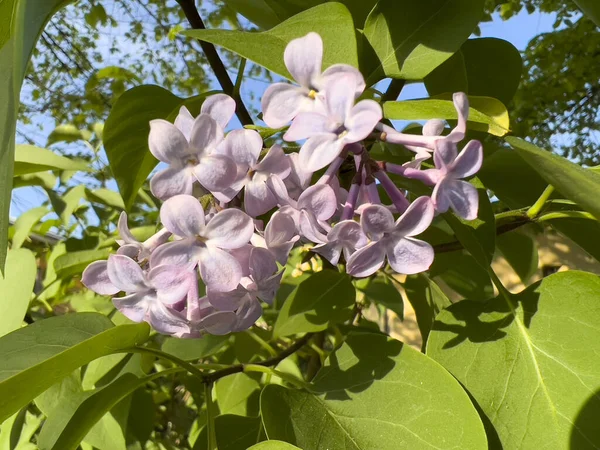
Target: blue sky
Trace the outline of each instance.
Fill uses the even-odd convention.
[[[552,31],[552,26],[554,22],[554,15],[537,13],[529,14],[524,11],[507,21],[503,21],[496,15],[493,21],[481,24],[481,37],[495,37],[507,40],[520,50],[524,50],[531,39],[541,33]],[[13,200],[11,204],[10,215],[14,219],[27,210],[40,205],[47,197],[41,190],[30,188],[21,188],[13,190]],[[412,84],[405,87],[401,95],[401,99],[420,98],[428,95],[422,84]],[[242,95],[249,98],[251,94],[258,95],[268,87],[266,83],[251,81],[243,86]],[[44,132],[48,134],[54,125],[49,117],[46,122],[42,123]]]

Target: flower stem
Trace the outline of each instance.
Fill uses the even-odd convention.
[[[208,446],[208,450],[213,450],[217,449],[216,435],[215,432],[214,415],[212,395],[212,388],[213,384],[206,382],[204,385],[205,400],[207,412],[207,426]]]
[[[270,376],[275,376],[293,385],[302,389],[309,389],[309,384],[289,374],[267,367],[259,365],[253,364],[244,364],[244,373],[251,372],[257,372],[264,373]]]
[[[360,183],[353,183],[350,188],[342,214],[339,221],[349,220],[353,217],[361,187]]]
[[[545,204],[554,191],[554,187],[550,184],[543,192],[535,203],[527,212],[527,216],[532,219],[537,217],[545,205]]]
[[[409,204],[408,200],[406,198],[385,172],[380,170],[374,173],[374,175],[380,182],[386,192],[397,209],[398,213],[402,214],[408,208]]]

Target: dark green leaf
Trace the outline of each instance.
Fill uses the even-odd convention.
[[[367,76],[370,83],[386,77],[399,78],[410,80],[421,80],[456,52],[473,31],[482,17],[484,1],[480,0],[465,1],[457,0],[429,0],[425,1],[411,0],[400,3],[396,0],[380,0],[367,19],[364,31],[366,37],[380,60],[380,66]]]
[[[0,275],[0,336],[4,336],[8,333],[21,327],[24,318],[28,308],[37,274],[37,266],[34,254],[30,251],[25,249],[12,249],[8,252],[7,259],[7,263],[4,276]]]
[[[312,332],[324,330],[332,323],[343,322],[351,317],[351,309],[355,301],[355,289],[347,275],[330,270],[326,270],[314,274],[299,284],[285,302],[280,312],[274,327],[274,337],[282,337],[305,332]]]
[[[507,137],[506,141],[519,152],[523,159],[543,177],[547,183],[553,186],[568,199],[576,203],[600,220],[600,174],[582,167],[565,159],[516,137]]]
[[[538,269],[538,247],[534,236],[522,230],[516,230],[498,236],[496,244],[498,249],[502,255],[515,271],[525,285]]]
[[[493,97],[505,104],[510,103],[518,87],[522,70],[522,61],[519,51],[510,43],[501,39],[494,38],[468,39],[455,54],[432,72],[425,79],[425,85],[430,95],[436,95],[444,93],[464,92],[470,95]]]
[[[260,435],[262,425],[260,417],[247,417],[229,414],[225,414],[215,418],[215,431],[218,450],[244,450],[250,448],[255,448],[252,446],[261,440]],[[207,443],[206,426],[199,436],[192,450],[207,450],[208,446]]]
[[[114,327],[107,317],[92,312],[53,317],[40,321],[0,338],[0,396],[3,400],[0,406],[0,421],[5,419],[34,398],[77,368],[96,358],[121,351],[132,346],[142,343],[148,338],[149,326],[144,323]]]
[[[464,298],[473,299],[487,299],[492,297],[494,292],[493,286],[489,275],[483,267],[475,261],[471,255],[461,252],[454,252],[450,253],[444,253],[437,255],[430,271],[432,277],[438,277],[453,290]]]
[[[368,450],[439,448],[482,449],[487,447],[484,429],[476,411],[463,389],[444,369],[418,351],[379,333],[356,332],[349,335],[344,345],[330,356],[314,381],[314,393],[289,389],[274,385],[266,386],[261,396],[261,412],[268,439],[279,439],[293,444],[305,450],[342,448],[356,450]]]
[[[360,290],[364,293],[366,298],[373,302],[380,304],[393,311],[401,318],[403,318],[404,308],[402,296],[396,285],[387,278],[382,275],[378,275],[375,279],[369,281],[365,288]]]
[[[229,336],[223,336],[207,335],[201,338],[194,339],[167,338],[162,345],[162,351],[187,361],[196,360],[210,356],[218,351],[227,343]]]
[[[325,3],[298,14],[268,31],[259,33],[227,30],[189,30],[184,32],[185,35],[221,46],[242,56],[274,72],[291,79],[291,77],[284,64],[283,55],[287,43],[293,39],[303,36],[312,31],[320,34],[324,42],[323,69],[337,63],[344,63],[358,67],[358,57],[355,31],[352,17],[346,7],[338,3]]]
[[[136,439],[140,442],[143,449],[145,444],[149,439],[154,429],[154,425],[156,413],[154,400],[151,392],[141,388],[134,391],[132,398],[127,426],[128,432],[134,435]]]
[[[429,338],[427,353],[447,368],[468,390],[495,428],[504,448],[534,448],[538,447],[583,449],[599,447],[600,439],[597,418],[600,413],[600,370],[596,356],[600,351],[600,280],[596,275],[580,272],[565,272],[549,276],[508,301],[501,296],[487,303],[461,302],[450,307],[439,315]]]
[[[594,219],[576,218],[558,218],[547,221],[551,226],[572,241],[598,261],[600,261],[600,239],[597,238],[600,236],[600,223]]]
[[[575,0],[575,2],[579,7],[596,25],[600,27],[600,6],[596,0]]]

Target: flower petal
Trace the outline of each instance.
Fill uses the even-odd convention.
[[[277,200],[264,181],[255,181],[253,180],[248,183],[245,188],[244,199],[244,204],[245,210],[250,216],[255,217],[266,213],[277,205]]]
[[[328,118],[338,125],[343,125],[349,116],[355,101],[355,95],[358,81],[354,75],[350,74],[345,74],[331,79],[325,88],[325,100],[327,107]]]
[[[278,176],[282,179],[284,179],[291,173],[291,163],[289,158],[284,152],[282,147],[276,143],[269,150],[262,160],[254,168],[255,172],[260,172],[266,174],[274,174]]]
[[[159,160],[163,162],[169,163],[177,161],[184,157],[188,154],[188,142],[184,135],[174,124],[162,119],[150,120],[150,131],[148,141],[150,152]]]
[[[312,211],[302,210],[300,214],[298,227],[302,236],[311,242],[318,244],[327,243],[327,236],[322,232],[321,228],[316,219]]]
[[[95,261],[87,266],[82,275],[82,283],[89,289],[101,295],[113,295],[119,292],[121,290],[113,284],[108,276],[107,261]]]
[[[397,221],[395,225],[395,232],[402,236],[414,236],[422,233],[430,226],[435,214],[435,208],[430,198],[426,196],[421,196],[412,203]]]
[[[191,131],[194,123],[194,118],[189,111],[185,106],[181,106],[178,115],[175,120],[174,124],[182,133],[189,142],[189,140],[191,135]]]
[[[112,284],[121,290],[128,293],[144,291],[149,289],[144,273],[138,264],[132,259],[124,255],[114,254],[109,256],[107,266],[107,270],[108,276]]]
[[[382,119],[383,115],[381,107],[378,103],[372,100],[362,100],[355,105],[351,110],[345,122],[345,127],[348,132],[344,137],[345,142],[354,143],[364,139],[372,133],[378,122]]]
[[[249,298],[236,313],[237,317],[237,322],[235,326],[235,331],[242,331],[249,328],[259,319],[262,314],[262,308],[259,302],[253,298]]]
[[[296,202],[290,198],[288,192],[286,185],[280,177],[276,175],[271,175],[267,180],[267,185],[276,199],[278,205],[283,206],[293,204]]]
[[[271,128],[277,129],[285,126],[301,112],[308,112],[312,111],[314,101],[307,96],[307,89],[284,83],[275,83],[268,88],[263,95],[261,103],[263,114],[263,121]]]
[[[124,210],[120,215],[118,222],[117,228],[119,233],[120,238],[127,244],[136,244],[140,242],[131,234],[129,229],[127,219],[127,215]]]
[[[478,172],[482,165],[483,161],[483,155],[482,146],[480,142],[476,140],[470,140],[465,146],[458,156],[454,161],[450,167],[450,171],[452,172],[452,176],[456,178],[466,178]]]
[[[295,80],[302,86],[306,88],[312,88],[312,80],[317,78],[321,73],[321,68],[323,53],[323,43],[321,38],[317,33],[311,32],[305,36],[300,38],[294,39],[288,43],[284,52],[284,61],[288,70]]]
[[[466,220],[472,220],[477,219],[479,202],[479,195],[477,190],[474,186],[467,182],[459,180],[452,180],[447,184],[445,192],[451,207],[458,216]]]
[[[275,212],[266,226],[264,235],[267,247],[274,245],[281,244],[289,241],[296,235],[295,224],[293,218],[286,214],[279,212]]]
[[[175,311],[167,307],[158,301],[150,302],[147,317],[149,324],[157,331],[162,334],[171,335],[190,333],[188,322],[182,316]]]
[[[301,140],[325,133],[331,133],[334,131],[330,126],[330,122],[327,116],[314,112],[300,112],[295,118],[283,137],[284,140],[289,142]]]
[[[194,154],[204,155],[208,155],[223,141],[224,135],[223,130],[212,117],[206,114],[201,114],[195,119],[190,136],[190,145],[192,148]]]
[[[384,233],[391,232],[394,228],[394,219],[392,214],[388,209],[381,205],[376,204],[372,204],[367,206],[362,210],[360,222],[364,232],[374,240],[378,240],[382,238]]]
[[[307,140],[302,146],[299,153],[299,162],[303,169],[307,171],[314,172],[325,167],[335,160],[342,150],[345,144],[342,139],[338,139],[337,135],[329,133],[315,136]]]
[[[191,195],[177,195],[165,201],[161,207],[160,212],[161,221],[164,227],[176,236],[183,237],[195,237],[199,235],[203,232],[205,225],[205,220],[204,211],[199,201]]]
[[[209,156],[204,156],[200,159],[199,164],[193,168],[194,175],[203,187],[210,191],[220,191],[229,187],[234,181],[237,174],[237,168],[233,160],[227,156],[223,155],[214,154]]]
[[[352,220],[346,220],[337,223],[329,233],[328,236],[328,240],[342,242],[348,245],[350,245],[356,248],[361,248],[367,244],[367,238],[364,233],[360,224]]]
[[[349,275],[360,278],[369,276],[376,272],[383,266],[385,258],[385,246],[383,241],[376,241],[378,242],[373,242],[355,252],[347,262],[346,271]]]
[[[242,270],[238,261],[231,255],[223,250],[217,248],[207,247],[200,252],[200,272],[203,280],[207,287],[215,291],[226,292],[234,290],[237,286],[242,276]]]
[[[253,167],[257,162],[263,147],[263,141],[259,133],[254,130],[244,129],[239,129],[229,132],[219,147],[219,153],[228,156],[237,164],[246,168]]]
[[[176,195],[180,195],[185,194],[190,195],[193,191],[193,183],[195,180],[189,168],[181,168],[169,167],[167,169],[160,171],[153,175],[150,181],[150,188],[153,195],[161,200],[165,200]]]
[[[446,212],[450,207],[450,202],[447,193],[448,188],[448,184],[451,183],[451,179],[443,178],[435,185],[435,187],[433,190],[431,199],[437,212],[442,213]]]
[[[253,248],[250,255],[250,270],[251,276],[257,285],[262,281],[271,277],[279,271],[274,257],[268,250],[261,248]]]
[[[124,315],[129,319],[137,323],[144,321],[149,308],[149,296],[151,300],[153,298],[146,292],[141,293],[137,293],[122,297],[112,299],[114,306]]]
[[[208,290],[207,297],[212,306],[219,311],[235,311],[241,306],[248,295],[248,291],[240,285],[236,289],[226,292],[221,292],[210,290]]]
[[[429,269],[434,259],[434,251],[431,245],[427,242],[408,237],[389,242],[387,248],[387,255],[390,266],[398,273],[408,275],[423,272]]]
[[[236,108],[236,104],[234,99],[228,95],[224,94],[215,94],[206,98],[201,107],[201,114],[206,114],[212,117],[222,129],[225,129],[235,113]]]
[[[203,318],[200,323],[200,326],[206,330],[209,334],[216,335],[225,335],[233,331],[238,321],[238,318],[234,312],[215,312]]]
[[[433,155],[435,166],[438,170],[444,170],[453,163],[457,156],[457,149],[456,144],[448,139],[440,139],[435,142],[435,149]]]
[[[451,141],[455,143],[459,142],[465,137],[469,112],[469,102],[468,98],[466,94],[462,92],[458,92],[453,94],[453,102],[458,115],[458,121],[456,127],[451,131],[447,137]]]
[[[326,69],[321,76],[316,87],[320,90],[324,89],[332,80],[336,80],[345,75],[351,75],[355,77],[356,83],[355,98],[359,97],[365,89],[366,85],[363,77],[359,70],[352,66],[345,64],[334,64]]]
[[[236,209],[226,209],[216,214],[207,225],[203,235],[208,239],[208,243],[213,246],[225,249],[233,249],[241,247],[249,242],[254,231],[254,224],[252,220],[248,215],[241,211]]]
[[[317,253],[334,265],[337,265],[341,256],[343,247],[341,243],[335,241],[324,244],[316,245],[310,250]]]
[[[445,128],[445,121],[441,119],[429,119],[424,125],[421,133],[425,136],[440,136]]]
[[[188,238],[177,241],[165,243],[157,247],[151,255],[150,260],[150,267],[157,267],[161,265],[174,265],[191,269],[197,264],[199,256],[199,247],[195,243],[195,238]]]
[[[275,298],[276,294],[278,290],[281,285],[281,281],[283,277],[285,270],[281,269],[278,273],[276,273],[270,277],[261,281],[257,286],[256,296],[261,300],[269,304],[272,304]]]
[[[334,190],[328,185],[324,184],[320,184],[309,187],[306,191],[303,192],[298,201],[298,209],[305,209],[312,212],[318,220],[327,220],[331,218],[336,211],[337,207],[337,200]]]
[[[152,286],[156,289],[158,301],[168,305],[177,303],[186,298],[189,290],[194,279],[194,274],[190,271],[183,270],[180,266],[170,265],[160,265],[150,270],[148,274],[148,278]]]

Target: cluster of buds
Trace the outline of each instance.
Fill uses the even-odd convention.
[[[113,298],[114,305],[133,322],[147,321],[160,333],[182,337],[196,337],[205,334],[224,334],[249,328],[262,314],[261,302],[273,303],[290,250],[298,243],[312,243],[314,252],[354,277],[368,277],[387,263],[398,273],[413,274],[426,271],[434,260],[433,248],[427,242],[414,238],[429,227],[435,215],[450,209],[467,221],[477,217],[478,191],[463,179],[477,172],[482,164],[482,149],[479,141],[469,141],[459,154],[457,144],[464,139],[469,106],[466,95],[457,92],[453,97],[458,116],[457,126],[445,135],[446,122],[432,119],[424,125],[422,135],[404,134],[382,123],[382,106],[374,100],[359,100],[366,86],[358,69],[341,63],[321,72],[323,44],[319,34],[311,33],[288,44],[284,56],[285,65],[299,86],[283,83],[272,84],[262,97],[263,121],[273,129],[288,127],[282,139],[289,142],[303,141],[299,152],[287,154],[279,144],[265,151],[260,133],[247,128],[224,132],[235,112],[235,101],[222,93],[207,98],[195,119],[184,106],[173,124],[162,119],[150,122],[149,148],[154,156],[169,167],[153,175],[150,186],[154,195],[163,201],[159,215],[164,228],[145,242],[138,242],[128,229],[126,213],[122,214],[118,227],[121,238],[119,250],[106,261],[93,262],[82,275],[84,284],[101,295],[114,295],[122,291],[127,295]],[[404,166],[372,160],[365,143],[374,139],[403,145],[416,156]],[[431,197],[421,196],[411,202],[390,178],[389,173],[417,180],[434,188]],[[348,190],[341,187],[338,172],[347,160],[353,164],[356,171]],[[197,198],[210,193],[214,201],[205,209]],[[380,189],[385,191],[392,204],[381,204]],[[423,162],[433,157],[433,167],[421,169]],[[199,286],[205,287],[205,295],[199,295]]]

